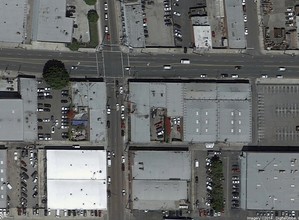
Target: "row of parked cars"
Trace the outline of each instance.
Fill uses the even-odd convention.
[[[232,179],[232,194],[231,207],[234,208],[239,208],[240,194],[240,187],[239,166],[238,164],[233,164],[232,167],[232,174],[233,172]]]

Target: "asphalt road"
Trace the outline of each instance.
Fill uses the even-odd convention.
[[[240,54],[207,54],[203,55],[191,54],[133,54],[128,55],[118,52],[105,51],[98,54],[98,61],[97,63],[95,53],[78,53],[43,51],[32,51],[16,49],[2,49],[0,52],[0,69],[5,70],[13,70],[28,73],[41,73],[45,62],[50,59],[57,59],[62,60],[65,64],[67,69],[71,69],[71,66],[78,66],[77,70],[71,70],[71,75],[86,76],[97,76],[97,68],[102,76],[105,71],[105,77],[120,77],[129,75],[139,77],[200,77],[200,74],[207,74],[207,77],[220,77],[221,73],[236,74],[240,77],[247,78],[252,78],[259,77],[263,74],[274,77],[279,74],[278,67],[283,66],[288,69],[283,73],[284,77],[297,77],[297,73],[299,68],[297,64],[299,60],[299,56],[281,55],[267,56],[255,55],[251,55],[246,53]],[[179,64],[181,58],[189,59],[191,63],[188,65]],[[172,70],[162,70],[165,64],[172,64]],[[122,71],[129,61],[131,71]],[[243,67],[239,70],[235,70],[236,65]]]
[[[108,145],[107,150],[116,154],[111,157],[111,168],[108,168],[108,174],[111,178],[111,184],[107,186],[111,193],[111,198],[108,198],[109,219],[118,219],[120,220],[124,218],[124,210],[126,203],[126,196],[122,196],[122,189],[126,189],[125,184],[125,173],[122,169],[122,155],[124,155],[124,145],[123,138],[121,135],[121,123],[120,110],[116,109],[116,104],[119,104],[119,109],[123,102],[123,98],[122,94],[116,95],[117,90],[119,93],[119,87],[116,87],[116,79],[109,79],[107,83],[107,95],[108,93],[107,105],[109,105],[111,109],[111,114],[106,117],[110,122],[110,128],[108,128]],[[122,81],[119,81],[119,86],[121,86]]]

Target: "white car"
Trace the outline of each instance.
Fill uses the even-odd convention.
[[[106,12],[104,15],[104,19],[107,20],[108,20],[108,14]]]
[[[265,74],[262,74],[261,77],[263,78],[267,78],[269,77]]]
[[[125,111],[125,106],[123,105],[121,105],[121,111]]]
[[[43,88],[39,88],[38,87],[37,92],[44,92],[46,90]]]
[[[178,12],[174,11],[173,14],[177,16],[181,16],[182,15]]]
[[[200,77],[202,78],[206,78],[207,75],[205,74],[201,74]]]
[[[107,105],[107,115],[110,115],[111,114],[111,110],[109,105]]]
[[[238,75],[236,74],[232,74],[232,78],[238,78]]]
[[[119,88],[120,94],[123,94],[123,87],[121,85]]]
[[[173,34],[177,37],[182,38],[182,34],[177,32],[178,33]]]
[[[69,110],[69,107],[63,107],[61,108],[64,112],[65,111]]]
[[[40,112],[41,112],[45,110],[42,108],[38,108],[37,111]]]
[[[55,127],[53,125],[51,128],[51,133],[55,133]]]
[[[73,70],[75,70],[79,67],[75,66],[72,66],[71,69]]]
[[[248,35],[248,29],[246,27],[245,30],[244,34],[247,35]]]
[[[118,103],[116,103],[116,111],[119,111],[119,107],[120,108]]]
[[[242,0],[242,5],[245,5],[245,0]]]
[[[164,11],[171,11],[171,7],[166,7],[165,6]]]
[[[108,11],[108,6],[107,2],[104,2],[104,11]]]
[[[44,92],[44,96],[49,96],[51,94],[48,92]]]
[[[109,32],[108,27],[109,26],[105,25],[105,33],[108,33]]]
[[[125,163],[125,158],[123,154],[121,158],[122,159],[122,163]]]
[[[241,182],[237,180],[233,180],[232,183],[233,184],[239,184]]]
[[[280,79],[283,78],[283,77],[284,76],[280,75],[275,76]]]
[[[45,118],[44,117],[43,122],[50,122],[50,119],[49,118]]]
[[[124,113],[121,113],[121,119],[124,120],[125,118]]]
[[[244,22],[247,22],[247,15],[244,15]]]
[[[45,91],[50,91],[51,89],[51,87],[47,87],[46,86]]]
[[[128,71],[130,70],[130,67],[125,67],[125,70]]]
[[[125,196],[126,194],[126,192],[124,188],[122,191],[122,195]]]
[[[111,178],[112,177],[108,176],[107,181],[108,184],[111,184]]]

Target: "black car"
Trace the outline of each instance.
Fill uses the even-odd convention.
[[[23,172],[21,173],[21,177],[22,177],[27,180],[28,178],[29,180],[29,175],[28,177],[27,173]]]
[[[125,131],[123,130],[121,130],[121,136],[124,136],[125,135]]]
[[[184,53],[187,53],[187,47],[184,47]]]
[[[39,118],[38,119],[37,121],[39,122],[43,122],[43,120]]]
[[[235,70],[238,70],[242,68],[241,66],[235,66]]]
[[[52,99],[54,97],[51,95],[49,95],[44,97],[47,99]]]
[[[44,107],[46,107],[50,108],[51,106],[51,104],[46,104],[48,103],[44,104]]]
[[[29,171],[25,168],[26,167],[21,166],[21,170],[25,172]]]
[[[110,121],[108,119],[107,124],[107,128],[110,128]]]
[[[107,190],[107,197],[110,198],[111,196],[111,191],[109,190]]]
[[[38,192],[36,190],[32,196],[34,199],[38,194]]]
[[[232,195],[235,196],[239,196],[239,192],[234,191],[233,193],[232,191]]]
[[[174,27],[180,29],[182,27],[180,25],[175,23],[176,24],[173,24]]]
[[[26,187],[27,187],[27,184],[25,182],[21,181],[21,186]]]
[[[195,179],[195,183],[198,183],[198,176],[196,176]]]
[[[67,103],[69,101],[65,100],[61,100],[61,103]]]
[[[40,130],[44,128],[42,126],[38,126],[39,131]]]

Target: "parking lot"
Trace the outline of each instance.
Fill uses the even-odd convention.
[[[69,122],[68,118],[68,114],[70,107],[71,103],[71,99],[69,95],[69,90],[67,88],[60,90],[52,90],[44,81],[38,80],[38,110],[37,108],[38,116],[38,140],[42,141],[57,140],[66,140],[68,137]]]
[[[258,124],[258,140],[259,144],[266,145],[282,146],[284,145],[297,146],[299,141],[299,134],[297,126],[298,125],[297,121],[299,120],[299,104],[298,100],[299,96],[299,85],[287,85],[265,84],[263,85],[261,84],[257,86],[258,100],[258,110],[257,114]]]

